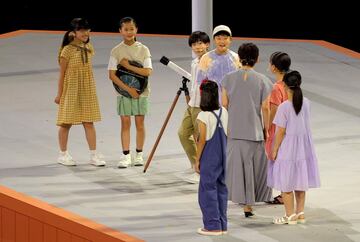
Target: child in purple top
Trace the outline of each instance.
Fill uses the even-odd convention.
[[[310,104],[308,99],[303,97],[301,89],[301,76],[299,72],[295,71],[286,73],[283,79],[288,96],[288,100],[279,105],[273,122],[276,126],[275,139],[272,151],[272,159],[269,163],[267,181],[267,185],[282,192],[286,214],[282,217],[278,218],[274,218],[273,223],[278,224],[290,224],[305,223],[304,211],[305,193],[309,188],[315,188],[320,186],[320,181],[317,160],[312,139],[310,127]],[[296,206],[294,209],[294,194],[295,192]]]
[[[230,28],[224,25],[220,25],[215,27],[213,31],[214,44],[216,46],[214,50],[208,52],[201,57],[198,67],[198,71],[196,76],[196,80],[200,86],[202,81],[206,79],[215,81],[219,87],[219,100],[221,105],[221,97],[222,81],[225,75],[229,73],[237,70],[240,66],[239,58],[237,54],[229,49],[231,42],[232,38],[232,34]]]

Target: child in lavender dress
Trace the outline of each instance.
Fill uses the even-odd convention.
[[[274,218],[273,223],[278,224],[290,224],[305,223],[304,209],[305,197],[305,192],[310,188],[316,188],[320,186],[320,181],[317,160],[312,139],[310,127],[310,104],[308,99],[303,97],[301,89],[301,76],[299,72],[295,71],[291,71],[284,75],[285,90],[287,90],[288,100],[282,103],[278,108],[273,122],[276,126],[276,130],[274,144],[272,151],[272,160],[269,161],[267,181],[268,186],[281,191],[284,202],[285,210],[286,214],[282,217],[278,218]],[[294,194],[295,192],[296,206],[294,208]]]

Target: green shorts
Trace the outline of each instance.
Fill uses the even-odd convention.
[[[138,99],[123,97],[125,96],[117,96],[117,111],[118,115],[123,116],[127,116],[144,115],[148,114],[149,106],[148,97],[139,97]]]

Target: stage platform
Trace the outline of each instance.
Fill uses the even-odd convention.
[[[267,67],[270,54],[276,51],[286,51],[292,58],[292,69],[299,70],[303,77],[303,91],[312,103],[312,130],[319,163],[322,187],[307,192],[306,207],[307,225],[281,226],[271,224],[272,217],[283,215],[283,206],[259,204],[255,208],[256,218],[245,219],[240,206],[230,202],[228,212],[229,234],[215,238],[196,235],[196,229],[203,226],[197,199],[197,185],[185,183],[183,171],[190,166],[178,140],[177,133],[186,105],[183,95],[181,96],[158,147],[151,165],[144,175],[142,166],[119,169],[115,166],[121,155],[120,124],[115,108],[116,98],[112,84],[108,78],[107,67],[110,51],[121,39],[120,35],[113,33],[94,33],[91,39],[96,51],[93,64],[102,117],[102,121],[96,124],[99,151],[104,154],[107,164],[105,168],[97,168],[88,164],[88,150],[82,126],[74,126],[70,132],[68,148],[79,166],[66,167],[56,164],[58,151],[56,119],[57,105],[53,102],[57,91],[58,71],[57,56],[63,32],[22,31],[0,36],[0,184],[7,187],[107,226],[150,242],[260,241],[264,242],[283,241],[360,241],[360,107],[360,54],[342,48],[323,41],[259,39],[234,38],[231,49],[235,51],[241,43],[253,41],[260,48],[260,60],[255,69],[271,77]],[[151,77],[151,114],[145,118],[147,132],[144,153],[148,155],[156,139],[171,104],[181,83],[181,77],[158,61],[164,55],[185,69],[190,70],[191,50],[187,44],[187,36],[138,35],[138,40],[148,46],[151,51],[154,71]],[[134,151],[135,131],[133,122],[132,129],[132,151]]]

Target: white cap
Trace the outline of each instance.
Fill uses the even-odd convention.
[[[229,36],[233,36],[232,35],[231,31],[229,27],[225,25],[219,25],[215,27],[213,31],[213,36],[215,36],[218,32],[223,31],[227,32],[229,35]]]

